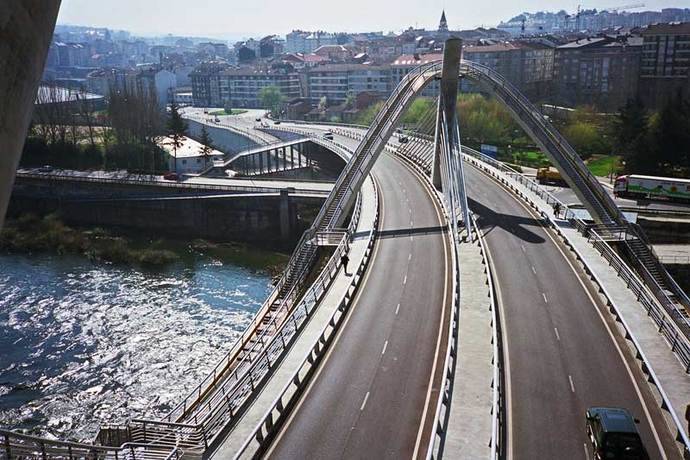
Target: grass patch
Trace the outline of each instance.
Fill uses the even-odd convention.
[[[540,151],[519,151],[512,153],[512,162],[518,165],[521,165],[536,168],[548,166],[550,163],[546,156]]]
[[[192,242],[191,246],[194,250],[206,255],[217,258],[226,262],[259,271],[267,271],[271,276],[275,277],[281,274],[289,259],[290,255],[263,249],[240,243],[214,243],[201,239],[197,239]]]
[[[168,250],[152,248],[136,248],[123,238],[110,235],[106,230],[99,228],[91,230],[80,230],[72,228],[66,225],[54,214],[48,215],[42,218],[32,214],[26,214],[16,219],[7,221],[0,235],[0,248],[25,252],[39,251],[63,254],[70,253],[83,255],[93,260],[129,265],[136,264],[146,266],[163,266],[180,260],[176,253]]]
[[[616,175],[621,171],[621,157],[617,155],[594,155],[587,163],[588,168],[595,176],[606,177],[612,172]]]
[[[231,112],[229,113],[224,109],[208,113],[214,116],[236,115],[242,114],[247,112],[247,110],[241,109],[231,109]]]

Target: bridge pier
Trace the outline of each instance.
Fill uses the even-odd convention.
[[[447,40],[444,47],[443,64],[441,75],[440,92],[436,125],[435,132],[434,153],[434,157],[432,165],[432,183],[438,190],[442,190],[441,156],[442,152],[441,143],[439,142],[443,120],[441,110],[445,111],[446,118],[449,122],[456,119],[456,104],[459,80],[460,61],[462,48],[462,40],[458,38],[452,38]]]

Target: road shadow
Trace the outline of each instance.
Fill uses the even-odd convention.
[[[385,230],[377,232],[377,237],[382,239],[402,237],[417,235],[439,234],[447,232],[447,227],[441,226],[432,226],[428,227],[419,227],[413,228],[399,229]]]
[[[498,213],[490,208],[475,200],[468,198],[469,208],[479,216],[478,221],[479,226],[485,231],[484,234],[487,235],[495,228],[501,228],[528,243],[541,244],[545,242],[545,239],[528,229],[527,227],[542,227],[541,223],[533,218]]]

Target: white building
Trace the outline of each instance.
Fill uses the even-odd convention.
[[[223,153],[213,149],[208,156],[201,155],[202,144],[190,138],[186,137],[182,139],[182,146],[178,147],[176,151],[173,147],[173,143],[171,137],[162,137],[157,142],[160,147],[169,154],[168,162],[170,171],[174,171],[180,174],[193,174],[201,172],[208,167],[213,165],[215,161],[222,161],[224,157]]]
[[[160,106],[164,107],[171,101],[174,90],[177,86],[177,82],[175,73],[165,70],[160,70],[154,74],[154,84],[158,102]]]

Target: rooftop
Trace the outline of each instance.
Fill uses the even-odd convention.
[[[392,62],[392,66],[418,65],[430,63],[435,61],[439,61],[443,59],[443,55],[440,53],[429,53],[431,54],[415,55],[402,55]]]
[[[680,23],[676,22],[672,23],[654,24],[641,28],[640,32],[643,36],[645,35],[664,34],[690,34],[690,22]]]
[[[184,137],[182,140],[182,146],[177,149],[176,156],[178,158],[192,158],[201,156],[200,151],[202,147],[202,144],[188,137]],[[156,140],[157,145],[172,156],[175,153],[172,145],[172,138],[165,136],[167,137],[161,137]],[[225,155],[221,152],[216,150],[212,150],[211,155],[223,157]]]

